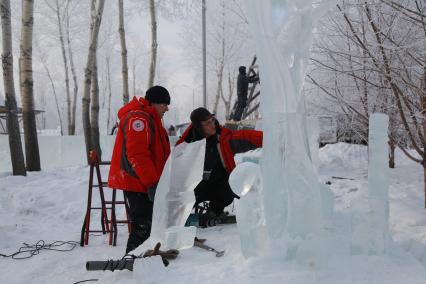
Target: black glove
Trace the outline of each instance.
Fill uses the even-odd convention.
[[[148,197],[151,202],[155,202],[154,201],[156,190],[158,183],[154,184],[153,186],[149,187],[147,191]]]

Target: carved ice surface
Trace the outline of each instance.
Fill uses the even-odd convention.
[[[331,268],[335,276],[342,268],[348,272],[339,275],[353,283],[358,283],[360,272],[368,269],[369,273],[375,270],[386,271],[386,266],[390,256],[389,251],[393,245],[389,232],[389,170],[387,166],[387,140],[388,118],[382,114],[373,114],[370,118],[368,179],[369,187],[367,198],[354,201],[345,212],[334,212],[334,193],[326,186],[318,182],[318,122],[312,119],[307,119],[304,111],[305,105],[302,90],[306,68],[308,63],[313,31],[317,20],[334,1],[290,0],[246,0],[247,8],[259,63],[262,96],[260,107],[262,118],[261,127],[264,132],[262,155],[260,161],[262,187],[257,190],[253,179],[247,179],[246,185],[241,179],[246,175],[240,172],[244,169],[249,172],[254,170],[247,168],[237,168],[233,188],[250,188],[238,204],[241,223],[239,229],[243,254],[247,256],[265,256],[257,259],[257,264],[267,263],[266,259],[294,261],[318,272],[317,268]],[[266,239],[258,244],[248,238],[249,227],[259,227],[259,223],[247,224],[250,214],[254,214],[261,206],[252,204],[253,212],[247,210],[250,199],[243,199],[253,192],[261,192],[263,204],[266,229]],[[253,249],[265,246],[264,254]],[[397,250],[393,249],[391,254],[398,254]],[[378,279],[387,278],[384,273]]]
[[[318,175],[319,161],[319,133],[320,129],[319,125],[319,121],[317,117],[309,116],[306,121],[307,123],[307,133],[309,145],[310,157],[315,169],[315,170]]]
[[[240,236],[242,254],[247,258],[253,256],[259,256],[264,252],[266,244],[266,227],[264,215],[264,211],[261,193],[261,177],[259,165],[251,162],[243,162],[236,167],[230,175],[229,182],[233,191],[240,196],[240,199],[235,201],[236,203],[236,211],[237,225]]]
[[[285,239],[295,239],[308,240],[314,234],[318,234],[322,227],[322,201],[316,168],[312,162],[312,156],[306,128],[306,118],[304,112],[304,99],[301,93],[305,72],[311,44],[313,24],[317,18],[311,16],[321,5],[314,6],[312,1],[303,1],[247,0],[247,6],[251,26],[256,44],[256,53],[258,57],[261,77],[261,86],[262,98],[261,102],[262,126],[264,133],[261,167],[263,186],[262,194],[264,202],[265,216],[269,239],[276,245],[286,246]],[[285,38],[285,50],[279,42],[278,36]]]
[[[369,206],[370,205],[372,227],[376,229],[371,234],[375,248],[374,250],[379,253],[384,253],[387,251],[389,238],[389,194],[388,190],[389,186],[388,148],[388,116],[381,113],[375,113],[370,116],[369,123],[369,153],[368,176]]]
[[[203,140],[191,143],[183,143],[173,148],[165,166],[156,191],[150,240],[151,245],[160,241],[163,248],[181,249],[191,247],[195,236],[195,227],[184,227],[186,221],[191,211],[195,201],[195,198],[193,190],[201,180],[204,162],[205,148],[205,138]]]

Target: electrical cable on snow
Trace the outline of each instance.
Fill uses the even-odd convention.
[[[83,280],[73,283],[74,284],[82,283],[87,282],[93,281],[97,281],[100,279],[86,279],[88,280]]]
[[[75,241],[56,241],[50,244],[46,244],[44,240],[39,240],[36,244],[32,245],[26,244],[28,243],[23,243],[24,246],[20,247],[18,251],[9,255],[4,254],[0,253],[0,256],[7,258],[18,259],[25,259],[30,258],[35,255],[39,254],[41,250],[48,250],[64,252],[70,251],[74,249],[80,243]],[[61,247],[66,246],[65,249]]]

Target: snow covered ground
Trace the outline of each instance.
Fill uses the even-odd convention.
[[[207,244],[227,252],[219,259],[214,254],[195,247],[184,251],[165,269],[159,257],[140,259],[135,262],[134,271],[96,272],[87,272],[84,267],[87,260],[120,259],[125,249],[127,229],[120,225],[117,247],[108,246],[108,237],[99,233],[91,236],[87,247],[76,246],[71,252],[44,251],[30,258],[19,260],[0,258],[0,283],[72,283],[91,279],[93,283],[294,283],[426,283],[426,221],[423,191],[423,174],[421,166],[412,162],[398,152],[396,162],[396,168],[391,170],[390,203],[390,228],[395,245],[390,256],[356,256],[346,263],[337,259],[330,263],[328,270],[316,272],[279,259],[243,259],[236,225],[226,225],[198,230],[197,235],[202,238],[207,238]],[[82,222],[86,206],[88,167],[73,167],[32,173],[25,177],[0,176],[0,253],[8,255],[16,252],[23,243],[34,244],[41,240],[50,243],[57,241],[79,241]],[[334,145],[328,145],[320,150],[320,181],[330,183],[336,198],[335,210],[342,213],[349,212],[354,201],[361,201],[367,198],[367,147],[341,143]],[[99,217],[92,216],[92,226],[99,226]],[[118,216],[123,216],[121,211]]]

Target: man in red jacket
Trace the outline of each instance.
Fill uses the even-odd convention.
[[[206,138],[206,147],[203,178],[194,190],[197,204],[204,201],[209,201],[210,211],[204,216],[203,220],[220,216],[222,214],[225,207],[232,203],[234,198],[239,198],[232,190],[229,184],[229,175],[235,167],[234,154],[241,153],[258,148],[262,146],[263,132],[252,130],[245,130],[233,131],[220,125],[214,116],[206,108],[197,108],[190,114],[191,123],[177,143],[178,145],[184,141],[188,143]],[[207,224],[199,224],[204,227]],[[202,223],[201,218],[198,222]]]
[[[152,218],[154,196],[156,187],[167,159],[170,153],[170,146],[167,133],[162,124],[161,120],[170,103],[170,94],[164,87],[154,86],[146,91],[145,98],[134,98],[120,109],[118,113],[119,122],[117,135],[114,147],[108,181],[109,187],[123,190],[129,210],[129,214],[132,225],[126,248],[126,254],[142,244],[150,235]]]

